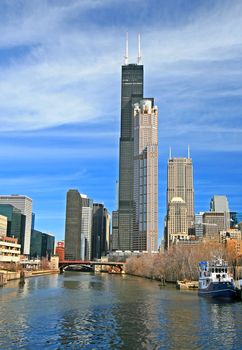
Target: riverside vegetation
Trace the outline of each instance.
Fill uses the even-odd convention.
[[[125,268],[126,273],[133,275],[170,282],[175,282],[178,280],[198,280],[198,263],[201,261],[208,261],[219,256],[226,260],[234,273],[235,277],[241,277],[240,267],[242,266],[242,259],[237,257],[234,251],[230,251],[223,245],[219,243],[200,243],[192,246],[180,245],[173,246],[167,251],[157,254],[145,254],[141,256],[132,256],[127,260]]]

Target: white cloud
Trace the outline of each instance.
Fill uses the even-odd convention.
[[[31,130],[51,127],[69,123],[86,122],[94,120],[119,118],[120,68],[123,52],[123,33],[125,29],[125,20],[122,28],[117,27],[110,17],[110,24],[99,28],[96,23],[90,22],[85,16],[86,10],[106,7],[110,9],[113,5],[112,1],[95,1],[61,1],[58,6],[50,6],[49,1],[24,1],[22,8],[14,1],[8,16],[5,16],[0,24],[0,32],[5,34],[0,36],[0,50],[13,48],[19,53],[12,56],[7,65],[0,65],[0,131]],[[234,87],[226,87],[218,92],[215,87],[216,83],[224,84],[241,80],[242,71],[241,67],[234,68],[226,67],[226,63],[241,54],[242,30],[241,26],[242,14],[242,3],[237,2],[224,2],[222,6],[204,10],[195,16],[189,16],[183,25],[177,26],[162,27],[162,23],[148,21],[141,29],[145,68],[148,72],[149,90],[152,89],[152,79],[159,90],[154,91],[160,103],[161,111],[164,101],[173,101],[173,113],[163,123],[176,123],[178,130],[182,117],[182,112],[193,108],[199,102],[203,105],[209,102],[201,102],[201,98],[235,96],[239,96],[240,91]],[[218,61],[224,62],[223,68],[219,66]],[[137,50],[131,47],[131,56]],[[228,117],[221,112],[221,119]],[[23,54],[17,50],[24,47]]]

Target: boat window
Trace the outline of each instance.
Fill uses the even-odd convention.
[[[220,274],[218,274],[217,273],[216,278],[220,278]]]
[[[215,270],[216,274],[218,271],[217,267]]]
[[[222,277],[225,278],[225,274],[223,274]]]
[[[214,273],[214,268],[212,268],[212,273]]]
[[[227,273],[227,268],[225,268],[225,273]]]
[[[222,274],[224,272],[224,268],[222,268],[221,270]]]

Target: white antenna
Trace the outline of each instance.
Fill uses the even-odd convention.
[[[125,49],[124,64],[127,65],[128,65],[128,32],[126,32],[126,40]]]
[[[173,158],[172,157],[171,145],[169,148],[169,159]]]
[[[140,32],[138,35],[138,54],[137,63],[140,64],[141,62],[141,49],[140,36]]]
[[[190,145],[188,145],[188,157],[190,160]]]

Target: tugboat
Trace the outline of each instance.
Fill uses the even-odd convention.
[[[210,263],[208,262],[199,262],[199,279],[198,296],[204,296],[213,298],[230,299],[236,299],[237,293],[233,278],[228,271],[228,264],[222,258],[217,258]]]

